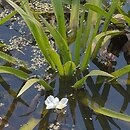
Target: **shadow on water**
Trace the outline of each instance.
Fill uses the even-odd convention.
[[[126,85],[126,88],[116,81],[114,81],[110,84],[105,82],[103,78],[98,76],[96,79],[89,77],[86,82],[84,86],[84,88],[77,90],[73,89],[72,86],[75,81],[75,79],[68,81],[62,80],[57,77],[57,83],[59,80],[59,91],[57,92],[58,88],[54,92],[46,92],[46,94],[41,93],[35,94],[33,95],[33,99],[28,99],[31,100],[30,106],[26,101],[28,97],[26,93],[25,94],[24,98],[25,99],[21,98],[16,99],[16,93],[4,79],[1,75],[0,80],[1,78],[1,86],[9,93],[11,97],[13,97],[12,101],[8,107],[7,106],[7,111],[4,115],[1,122],[0,129],[10,129],[15,130],[15,126],[10,126],[15,123],[12,123],[16,121],[14,120],[14,116],[16,120],[22,119],[23,120],[29,120],[32,116],[36,118],[39,118],[40,120],[39,124],[37,125],[35,129],[41,130],[53,129],[70,130],[74,129],[75,130],[98,130],[96,129],[111,130],[115,129],[119,130],[123,129],[128,130],[129,126],[125,125],[123,126],[119,124],[122,124],[118,120],[99,114],[95,113],[91,108],[91,104],[94,103],[97,105],[95,107],[101,106],[110,107],[108,108],[113,109],[116,111],[125,112],[130,106],[129,107],[130,97],[129,88],[129,84]],[[41,102],[42,106],[44,102],[44,98],[55,93],[59,95],[55,95],[60,98],[65,97],[69,99],[68,105],[64,114],[63,113],[57,114],[55,111],[51,110],[46,110],[44,105],[40,110],[42,111],[38,112],[39,106],[34,110],[30,109],[32,107],[37,107],[35,106],[40,98],[43,98],[43,101]],[[22,105],[20,107],[26,106],[27,110],[22,112],[24,113],[22,115],[21,112],[17,113],[16,109],[19,101]],[[118,99],[123,98],[124,101],[122,102],[119,100],[116,101],[115,104],[107,103],[107,100],[111,101],[118,95]],[[111,88],[115,88],[115,97],[110,97],[109,94],[112,93]],[[16,130],[20,127],[21,124],[18,120],[18,124],[14,124],[18,126],[16,126]],[[121,106],[116,106],[116,102],[118,105],[118,101],[121,105]],[[8,124],[10,125],[6,128],[3,127]],[[58,84],[55,84],[56,89]],[[19,114],[16,117],[15,113]],[[128,74],[128,78],[127,82],[129,80],[129,76]],[[33,103],[34,105],[31,104]]]
[[[72,88],[72,86],[76,80],[74,77],[72,80],[64,80],[57,77],[52,83],[55,88],[53,92],[37,92],[33,89],[29,90],[23,96],[19,98],[15,98],[17,94],[10,85],[10,82],[3,79],[7,76],[1,75],[0,78],[0,86],[4,88],[3,95],[5,90],[9,94],[11,99],[11,103],[8,103],[8,107],[4,107],[6,110],[5,114],[2,114],[3,107],[1,110],[2,121],[1,122],[0,129],[5,129],[16,130],[20,128],[20,125],[25,124],[32,117],[40,119],[39,124],[34,128],[40,130],[54,129],[65,130],[95,130],[99,129],[108,130],[129,130],[129,124],[123,125],[121,124],[126,124],[120,121],[100,114],[95,113],[91,108],[91,104],[94,103],[96,104],[95,107],[101,106],[104,107],[108,107],[113,110],[124,113],[130,114],[128,110],[130,106],[129,107],[130,97],[130,93],[129,84],[130,76],[128,73],[128,77],[126,80],[125,78],[126,84],[121,84],[117,81],[112,81],[111,83],[107,83],[104,78],[99,76],[96,78],[89,77],[86,81],[82,89],[76,90]],[[68,105],[64,114],[62,113],[58,114],[52,110],[46,110],[44,105],[44,99],[50,95],[54,95],[60,98],[65,97],[69,99]],[[87,74],[87,70],[84,74],[77,76],[80,78]],[[101,68],[106,67],[100,64]],[[22,111],[17,111],[20,107]],[[98,66],[100,63],[94,63]],[[8,123],[10,125],[5,128]],[[8,101],[8,99],[5,99],[5,102]],[[40,105],[37,104],[40,100]],[[111,97],[112,94],[115,97]],[[114,99],[112,98],[116,98],[116,102]],[[20,86],[22,87],[24,83]],[[119,81],[121,80],[123,79],[119,79]],[[20,102],[20,106],[18,105]]]

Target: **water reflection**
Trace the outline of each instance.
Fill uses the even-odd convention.
[[[107,83],[104,78],[99,76],[96,78],[89,77],[86,81],[86,82],[83,89],[77,90],[73,89],[72,86],[76,80],[75,78],[72,80],[61,80],[58,76],[53,84],[56,88],[54,92],[42,92],[35,94],[33,99],[28,99],[31,100],[30,105],[26,102],[26,97],[28,97],[25,92],[25,97],[24,99],[20,98],[16,99],[16,93],[4,79],[1,75],[0,80],[1,78],[1,86],[8,92],[10,96],[14,98],[10,106],[11,107],[6,108],[7,110],[3,117],[2,122],[0,126],[1,129],[4,129],[4,126],[9,123],[9,124],[8,128],[12,129],[11,122],[13,122],[12,117],[16,112],[16,110],[15,110],[18,106],[18,102],[22,103],[21,107],[25,106],[29,107],[22,115],[20,111],[18,115],[22,118],[22,120],[26,119],[27,122],[33,114],[36,119],[38,117],[40,120],[39,124],[35,127],[35,129],[44,130],[50,129],[69,130],[69,129],[80,130],[79,125],[80,120],[83,120],[81,128],[85,130],[96,130],[96,124],[98,127],[98,129],[104,129],[110,130],[114,128],[119,129],[123,129],[121,128],[123,127],[119,125],[117,120],[95,113],[91,107],[93,103],[95,108],[100,106],[104,107],[109,106],[109,108],[114,108],[115,111],[119,111],[123,113],[129,108],[130,96],[129,88],[129,84],[126,85],[126,88],[123,86],[117,81],[112,81],[111,83]],[[57,114],[55,111],[51,110],[46,110],[44,104],[43,106],[44,101],[49,95],[53,95],[53,94],[60,98],[67,97],[69,100],[68,105],[66,109],[66,113],[64,114]],[[119,100],[122,96],[124,98],[124,102],[123,102],[121,107],[118,107],[118,109],[115,109],[116,103],[114,104],[108,103],[108,100],[113,100],[113,97],[109,97],[110,93],[114,93],[110,89],[113,88],[117,91],[116,92]],[[39,106],[37,106],[37,102],[42,98],[43,99],[41,103],[43,107],[44,108],[40,108],[43,111],[39,111],[39,110]],[[80,77],[80,78],[88,73],[87,70],[84,74],[77,76]],[[59,87],[59,91],[57,88],[57,83],[55,82],[58,82]],[[129,83],[130,75],[128,75],[128,80],[127,80]],[[21,127],[20,126],[20,121],[18,125],[17,128]],[[128,129],[130,129],[126,126],[122,128]],[[120,100],[116,101],[120,103]]]

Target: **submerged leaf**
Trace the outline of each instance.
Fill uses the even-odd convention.
[[[101,114],[109,117],[116,118],[121,120],[130,122],[130,116],[127,115],[119,112],[114,111],[110,109],[100,106],[100,104],[99,104],[96,102],[95,102],[94,98],[93,98],[87,93],[83,91],[78,93],[80,93],[80,98],[79,98],[81,103],[86,106],[89,106],[92,110],[98,114]]]
[[[40,119],[30,118],[32,119],[28,119],[30,120],[19,129],[21,130],[33,130],[38,123],[39,123],[41,119]]]

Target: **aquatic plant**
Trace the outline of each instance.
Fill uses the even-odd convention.
[[[80,6],[80,0],[72,0],[71,5],[70,17],[69,26],[66,27],[65,20],[64,12],[62,2],[61,0],[51,0],[57,22],[56,25],[52,25],[40,14],[35,13],[35,11],[31,11],[28,1],[26,0],[21,1],[21,7],[16,4],[10,0],[6,0],[16,11],[9,15],[1,21],[2,24],[10,19],[17,11],[22,17],[26,23],[30,30],[43,55],[47,62],[55,72],[54,73],[58,73],[61,79],[66,78],[70,79],[74,77],[78,77],[77,71],[81,70],[79,75],[84,73],[87,70],[87,75],[83,76],[80,80],[75,82],[75,83],[72,87],[77,89],[82,87],[87,78],[93,76],[104,76],[111,77],[108,82],[109,82],[129,72],[130,72],[129,65],[125,67],[110,74],[104,71],[98,70],[93,70],[89,72],[87,69],[88,65],[91,59],[94,59],[103,45],[107,44],[107,41],[113,37],[113,36],[125,33],[121,30],[108,30],[109,25],[111,22],[115,24],[119,23],[116,18],[112,17],[117,7],[120,11],[120,0],[113,0],[108,12],[102,8],[102,0],[98,1],[94,0],[90,2],[84,4],[82,8]],[[22,79],[27,80],[27,81],[24,85],[19,92],[17,96],[18,98],[22,94],[35,83],[37,82],[43,85],[46,90],[54,90],[45,80],[37,78],[29,78],[29,74],[26,73],[20,70],[9,67],[4,66],[0,66],[0,73],[6,73],[13,74]],[[96,112],[105,115],[128,121],[130,121],[130,117],[120,113],[114,112],[110,110],[103,107],[95,107],[96,102],[89,105],[90,109],[91,108]],[[50,43],[46,34],[45,33],[44,28],[40,21],[42,21],[49,31],[55,41],[56,47],[57,48],[53,48]],[[12,57],[8,55],[3,52],[0,52],[1,53],[0,57],[5,60],[14,63],[12,64],[16,64],[19,62],[23,62]],[[56,105],[48,106],[47,101],[49,100],[46,100],[47,109],[56,107],[61,109],[67,105],[57,100]],[[130,20],[125,14],[121,14],[124,18],[127,23],[130,24]],[[102,19],[106,19],[103,22],[103,27],[99,33],[99,29]],[[74,54],[72,50],[71,52],[70,46],[74,46]],[[85,16],[87,11],[87,20]],[[122,13],[122,11],[119,12]],[[65,33],[68,32],[68,34]]]
[[[72,9],[70,13],[70,17],[69,28],[71,35],[66,36],[66,31],[64,13],[62,3],[62,1],[56,1],[52,0],[52,3],[54,11],[57,21],[58,30],[47,22],[42,16],[40,16],[42,20],[47,27],[54,39],[60,52],[58,54],[50,44],[48,39],[41,24],[37,18],[35,18],[35,12],[31,12],[28,1],[25,1],[27,0],[21,2],[22,6],[22,8],[17,5],[13,2],[9,0],[7,0],[20,14],[23,18],[27,24],[37,43],[47,62],[51,65],[52,69],[53,69],[57,71],[57,69],[60,76],[72,76],[78,67],[80,67],[82,72],[86,69],[91,58],[94,58],[98,52],[98,51],[102,45],[104,38],[110,36],[109,39],[114,35],[117,35],[123,32],[118,30],[111,31],[107,31],[110,21],[114,23],[118,23],[118,21],[114,18],[112,16],[117,6],[119,2],[119,0],[115,1],[113,1],[110,9],[108,13],[101,8],[100,6],[102,5],[102,0],[97,3],[94,2],[86,3],[83,7],[82,13],[80,10],[81,10],[80,6],[80,0],[74,1],[71,3]],[[69,45],[71,42],[67,39],[72,39],[72,37],[76,37],[72,44],[75,46],[74,61],[72,59],[72,55],[70,50]],[[100,34],[98,34],[98,30],[102,17],[106,17],[105,22],[104,20],[104,25]],[[99,75],[114,77],[113,76],[98,70],[100,74]],[[85,23],[84,22],[86,9],[89,9],[88,16],[88,17]],[[98,75],[97,71],[93,71],[91,76]],[[82,54],[81,51],[82,47],[84,49],[84,53]],[[90,32],[94,30],[91,37]],[[121,74],[117,76],[116,74],[116,78],[122,75],[123,74]],[[85,30],[83,30],[84,25],[85,26],[86,26]],[[93,20],[91,16],[95,16]],[[103,44],[105,44],[106,41],[105,40]],[[80,58],[80,54],[81,56],[82,57],[84,58]],[[92,21],[91,23],[89,22]],[[86,78],[88,77],[87,75]]]

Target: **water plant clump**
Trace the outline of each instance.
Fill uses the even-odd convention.
[[[86,106],[88,111],[93,111],[89,119],[92,119],[92,114],[100,114],[116,118],[127,121],[130,121],[130,117],[124,114],[105,108],[105,103],[106,99],[104,97],[102,103],[100,101],[106,90],[102,91],[102,96],[99,92],[100,88],[97,83],[99,83],[101,87],[103,83],[109,88],[111,83],[112,83],[119,77],[129,72],[129,65],[127,65],[122,68],[118,70],[112,71],[106,70],[99,64],[102,63],[106,67],[112,68],[113,66],[112,62],[116,62],[116,55],[112,53],[109,49],[110,43],[115,37],[126,35],[130,31],[126,30],[126,24],[130,25],[129,19],[128,15],[124,12],[121,7],[123,3],[119,0],[112,0],[109,8],[101,1],[89,1],[89,2],[77,0],[68,1],[62,0],[53,0],[45,2],[46,1],[41,2],[24,0],[17,3],[10,0],[6,0],[15,10],[3,17],[0,22],[4,23],[9,20],[15,15],[14,20],[15,18],[16,23],[11,26],[11,29],[14,29],[17,22],[21,27],[18,32],[22,35],[19,37],[13,37],[10,40],[11,45],[6,45],[0,44],[3,47],[8,49],[5,50],[10,51],[15,49],[18,51],[22,52],[23,48],[28,46],[32,44],[31,50],[31,60],[32,64],[31,67],[25,66],[25,70],[7,66],[0,66],[0,73],[7,73],[12,74],[26,81],[17,94],[15,94],[15,97],[18,98],[27,90],[33,85],[37,83],[39,87],[35,87],[41,90],[40,86],[43,86],[43,89],[37,99],[43,94],[47,95],[51,95],[44,101],[47,106],[43,114],[44,114],[51,109],[61,109],[67,106],[67,102],[69,102],[69,106],[73,105],[76,106],[76,102],[79,106]],[[21,63],[22,61],[17,60],[2,50],[0,57],[1,58],[13,64]],[[120,14],[125,22],[121,24],[117,17],[113,17],[116,13]],[[90,67],[88,67],[91,60],[99,69],[94,70]],[[58,98],[54,98],[50,92],[55,94],[56,88],[58,91],[58,97],[62,99],[60,102]],[[97,76],[96,81],[97,89],[94,88],[95,85],[92,76]],[[24,30],[24,27],[28,27],[30,31],[27,34]],[[72,101],[72,97],[68,98],[70,94],[74,95],[74,99]],[[59,83],[58,85],[54,85],[58,78]],[[33,72],[31,74],[27,73],[27,69]],[[111,25],[119,25],[113,28],[110,28]],[[40,72],[40,76],[36,74],[38,70]],[[90,80],[92,85],[86,81]],[[99,58],[95,63],[95,61],[99,56]],[[101,23],[102,23],[102,27],[100,28]],[[32,39],[27,40],[31,37]],[[23,19],[21,22],[21,17]],[[122,28],[122,24],[124,25]]]

